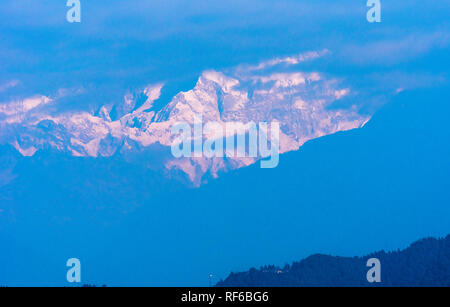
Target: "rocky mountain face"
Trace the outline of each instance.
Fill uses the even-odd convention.
[[[356,95],[351,89],[341,85],[339,81],[317,72],[304,72],[292,69],[292,66],[324,55],[314,52],[290,58],[278,59],[262,63],[257,66],[240,66],[224,72],[206,71],[200,76],[194,88],[186,92],[179,92],[164,108],[156,108],[155,103],[161,95],[162,84],[149,85],[140,91],[125,95],[122,102],[103,106],[96,112],[65,112],[55,114],[49,111],[49,106],[58,103],[58,97],[35,96],[24,100],[0,104],[0,144],[12,144],[24,157],[34,155],[38,150],[50,148],[73,156],[88,157],[110,157],[117,154],[130,161],[147,161],[146,166],[169,173],[182,173],[188,180],[197,185],[211,177],[217,177],[220,172],[243,167],[255,163],[259,158],[174,158],[169,150],[176,137],[171,130],[176,123],[182,122],[193,124],[196,117],[201,116],[204,124],[215,121],[224,127],[227,123],[278,122],[281,128],[280,143],[280,153],[297,150],[309,140],[341,131],[362,127],[369,119],[370,115],[358,113],[358,108],[354,106],[343,109],[334,107],[335,103],[347,97]]]

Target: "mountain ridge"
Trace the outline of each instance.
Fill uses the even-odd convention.
[[[319,52],[313,52],[290,58],[271,61],[255,67],[240,66],[223,72],[211,70],[203,72],[192,89],[175,95],[166,106],[156,106],[155,102],[161,97],[163,83],[154,84],[124,96],[123,102],[103,106],[92,113],[86,111],[54,114],[48,113],[47,108],[73,92],[62,91],[53,97],[37,96],[0,105],[0,113],[5,117],[0,122],[0,143],[13,145],[23,156],[32,156],[39,150],[49,146],[73,156],[108,157],[118,152],[125,156],[157,144],[170,148],[176,137],[170,129],[177,123],[182,122],[192,125],[197,117],[202,116],[203,123],[216,122],[223,127],[228,123],[279,122],[281,126],[280,153],[298,150],[306,141],[328,134],[361,127],[370,119],[370,114],[360,114],[357,105],[335,108],[331,106],[348,96],[355,96],[351,89],[342,85],[338,80],[318,72],[303,72],[294,66],[327,54]],[[261,157],[229,157],[228,162],[220,158],[187,158],[177,159],[168,154],[164,164],[160,166],[161,172],[176,170],[183,171],[194,185],[199,186],[205,177],[217,178],[220,172],[245,167],[258,161]],[[128,146],[131,142],[139,146]],[[145,154],[153,154],[148,149]]]
[[[226,279],[219,282],[216,287],[287,287],[310,286],[375,286],[379,287],[406,286],[427,286],[450,287],[450,234],[444,238],[427,238],[414,242],[407,249],[388,252],[382,251],[359,257],[342,257],[319,254],[313,255],[291,265],[287,265],[282,268],[272,265],[262,267],[258,270],[253,268],[246,272],[238,273],[231,273]],[[366,274],[370,268],[366,264],[371,257],[379,260],[381,264],[381,283],[368,283]]]

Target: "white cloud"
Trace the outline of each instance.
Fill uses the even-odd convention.
[[[29,97],[24,99],[11,101],[12,102],[4,103],[0,104],[0,114],[6,115],[5,121],[9,123],[16,122],[21,122],[25,116],[31,112],[39,107],[49,104],[53,101],[51,98],[44,96],[35,96]]]
[[[338,100],[346,96],[350,93],[350,89],[342,89],[340,90],[336,90],[334,94],[337,100]]]
[[[303,62],[311,61],[318,58],[322,57],[329,53],[329,50],[325,49],[321,51],[314,51],[303,53],[293,56],[272,59],[267,61],[264,61],[255,66],[244,66],[239,69],[249,71],[256,71],[263,70],[279,65],[283,65],[288,66],[297,65]]]
[[[389,65],[409,61],[427,53],[430,51],[435,49],[446,48],[450,46],[450,34],[446,31],[436,31],[438,32],[426,33],[417,33],[413,35],[393,39],[387,39],[375,41],[367,44],[359,45],[349,45],[343,48],[341,55],[345,58],[354,63],[366,65],[366,64],[371,65],[375,64],[382,65]]]
[[[17,80],[14,80],[7,82],[3,84],[0,84],[0,92],[3,92],[15,87],[19,85],[21,83]]]

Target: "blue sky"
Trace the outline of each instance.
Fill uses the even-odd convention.
[[[36,94],[50,95],[61,88],[74,89],[84,88],[87,96],[63,107],[84,108],[88,105],[95,106],[120,99],[124,92],[155,82],[165,81],[171,84],[167,89],[175,93],[190,88],[200,73],[206,69],[222,69],[244,63],[255,63],[270,58],[295,54],[311,50],[329,49],[332,55],[327,60],[304,69],[316,69],[344,77],[363,89],[376,89],[388,85],[394,87],[407,87],[428,86],[447,79],[450,36],[448,16],[450,1],[382,1],[382,24],[369,24],[366,19],[367,8],[364,1],[297,1],[293,0],[275,1],[260,0],[226,1],[171,0],[167,1],[142,0],[128,1],[82,1],[82,24],[69,24],[66,20],[66,0],[2,0],[0,6],[0,101]],[[14,87],[7,85],[16,82]]]

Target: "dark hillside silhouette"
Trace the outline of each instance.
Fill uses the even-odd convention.
[[[363,257],[346,258],[323,255],[314,255],[294,264],[281,268],[274,266],[265,266],[258,270],[254,269],[241,273],[233,273],[224,281],[219,282],[217,286],[242,286],[246,287],[259,286],[446,286],[450,286],[450,235],[443,239],[424,239],[414,243],[405,250],[386,253],[382,251]],[[369,267],[365,267],[369,258],[378,258],[381,263],[381,283],[369,283],[366,277]]]

